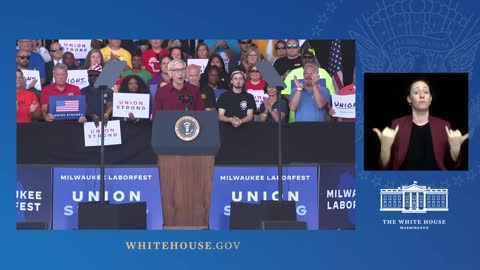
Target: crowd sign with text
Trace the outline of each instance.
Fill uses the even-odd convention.
[[[107,124],[104,129],[104,146],[111,145],[117,145],[122,144],[121,134],[120,121],[118,120],[107,121]],[[99,127],[96,127],[94,122],[85,122],[84,125],[84,133],[85,147],[97,146],[101,146],[101,139],[102,123],[99,123]]]
[[[259,110],[262,103],[263,103],[264,99],[268,97],[264,90],[256,90],[248,89],[247,92],[253,95],[255,100],[257,110]]]
[[[17,215],[16,222],[45,222],[49,224],[51,223],[52,211],[52,175],[51,168],[47,167],[21,166],[17,166],[16,195],[16,209]]]
[[[147,229],[162,229],[163,222],[158,171],[157,167],[149,167],[145,168],[106,168],[105,173],[105,199],[111,203],[147,202]],[[54,168],[53,175],[53,182],[54,186],[53,197],[54,204],[53,209],[53,229],[66,230],[78,229],[78,203],[83,202],[100,201],[100,168]]]
[[[33,87],[37,90],[41,90],[42,89],[41,84],[40,74],[38,70],[22,70],[22,72],[26,81],[26,86],[28,87],[32,82],[32,81],[36,80],[36,81]]]
[[[319,229],[331,230],[346,229],[355,229],[356,188],[355,185],[355,169],[353,164],[334,164],[328,165],[320,165],[319,190]]]
[[[78,86],[81,89],[86,87],[89,86],[88,76],[88,72],[85,68],[85,70],[68,70],[67,83]],[[54,83],[56,79],[52,78],[52,83]]]
[[[259,203],[263,200],[279,200],[278,187],[278,167],[230,167],[216,166],[214,170],[209,225],[212,230],[229,230],[230,206],[231,202]],[[283,200],[296,201],[297,220],[307,222],[308,229],[313,230],[318,229],[318,207],[317,166],[310,167],[292,167],[284,168],[283,173]]]
[[[59,42],[61,46],[64,50],[64,52],[69,52],[73,53],[76,59],[85,59],[91,47],[91,40],[89,39],[79,39],[77,40],[59,40]]]
[[[333,116],[337,117],[346,118],[355,118],[355,94],[350,94],[352,95],[332,95],[332,107],[335,113]]]
[[[200,67],[200,74],[203,74],[208,63],[208,59],[188,59],[187,61],[188,65],[194,64]]]
[[[81,116],[85,116],[85,96],[81,95],[73,95],[71,96],[49,96],[49,104],[48,108],[50,114],[53,114],[56,120],[71,119],[78,120]]]
[[[135,118],[141,118],[148,119],[150,116],[149,109],[150,111],[150,94],[121,93],[113,93],[113,112],[112,116],[117,117],[129,117],[129,113],[133,113]]]

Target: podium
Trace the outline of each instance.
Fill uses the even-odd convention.
[[[213,173],[215,156],[220,147],[218,120],[217,111],[157,111],[155,117],[152,130],[152,147],[157,156],[157,161],[159,169],[161,196],[163,216],[163,229],[186,230],[193,230],[208,229]]]

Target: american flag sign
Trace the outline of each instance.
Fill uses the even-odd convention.
[[[78,112],[79,110],[79,100],[57,100],[55,104],[56,106],[56,111],[57,113],[62,112]]]

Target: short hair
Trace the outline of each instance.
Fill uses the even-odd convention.
[[[22,73],[23,76],[23,71],[17,67],[16,70],[16,72],[18,72]]]
[[[244,80],[246,79],[245,73],[243,71],[239,70],[234,70],[236,71],[233,71],[231,75],[231,79],[233,79],[234,75],[239,74],[241,74]]]
[[[191,64],[187,66],[187,72],[191,70],[197,70],[199,74],[201,71],[201,67],[195,64]]]
[[[67,73],[68,73],[68,69],[67,65],[66,65],[62,63],[57,63],[54,67],[53,69],[54,73],[56,69],[62,69]]]
[[[315,63],[306,63],[303,67],[304,71],[306,68],[313,68],[313,69],[318,71],[318,67],[319,68],[317,64]]]
[[[186,68],[186,64],[184,60],[180,59],[176,59],[169,62],[168,67],[168,71],[172,71],[173,70],[173,66],[178,63],[181,63],[183,66],[183,68]]]
[[[285,43],[285,44],[289,42],[287,41],[294,41],[298,44],[300,44],[299,40],[297,39],[287,39]]]

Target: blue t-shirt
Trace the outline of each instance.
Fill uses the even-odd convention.
[[[325,100],[327,100],[327,104],[322,108],[318,108],[314,98],[314,91],[309,92],[304,89],[301,93],[301,96],[299,104],[295,113],[295,122],[325,122],[327,119],[327,114],[328,102],[330,102],[331,97],[328,89],[324,87],[320,87],[320,91]],[[291,100],[295,94],[291,94],[289,98]]]

